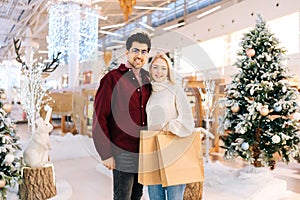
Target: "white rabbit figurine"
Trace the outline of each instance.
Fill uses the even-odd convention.
[[[31,140],[28,145],[23,154],[25,164],[29,167],[42,167],[43,165],[44,164],[48,162],[48,157],[49,153],[48,152],[51,148],[49,133],[53,130],[53,126],[49,122],[49,112],[52,112],[52,109],[48,107],[48,108],[45,107],[45,111],[47,109],[47,115],[45,121],[41,118],[40,118],[36,120],[36,124],[37,126],[36,131],[32,136]]]

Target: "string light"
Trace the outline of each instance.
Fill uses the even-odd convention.
[[[52,58],[53,54],[62,53],[60,59],[61,63],[68,63],[68,57],[72,54],[79,53],[79,61],[90,60],[95,60],[96,58],[95,52],[97,51],[98,35],[98,15],[97,11],[90,7],[86,6],[82,6],[77,3],[82,3],[85,1],[68,2],[52,4],[49,11],[49,24],[48,47],[48,58]],[[74,52],[73,44],[78,41],[75,40],[79,38],[79,52]],[[74,27],[79,28],[78,32]]]
[[[21,75],[21,82],[22,88],[21,86],[20,91],[17,91],[18,96],[20,100],[22,107],[26,113],[28,120],[29,127],[30,126],[35,122],[33,122],[39,114],[42,105],[48,104],[47,103],[47,102],[52,100],[44,97],[47,97],[47,88],[46,88],[43,80],[42,79],[42,67],[41,67],[37,65],[32,67],[30,65],[28,69],[27,70],[24,66],[21,70],[22,74]]]

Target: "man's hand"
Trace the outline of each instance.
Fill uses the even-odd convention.
[[[107,159],[102,161],[103,165],[110,170],[115,169],[115,161],[113,157],[111,157]]]

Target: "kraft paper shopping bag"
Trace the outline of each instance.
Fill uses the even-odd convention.
[[[140,144],[139,165],[139,169],[138,182],[144,185],[150,185],[161,184],[159,165],[157,151],[156,140],[156,136],[161,132],[159,131],[141,131],[140,134]]]
[[[156,135],[157,148],[159,149],[158,153],[160,169],[161,179],[163,187],[168,186],[182,184],[197,182],[202,182],[204,179],[204,174],[203,157],[202,157],[200,133],[198,132],[193,132],[193,134],[187,137],[179,137],[169,132],[165,132],[165,134],[160,133]]]

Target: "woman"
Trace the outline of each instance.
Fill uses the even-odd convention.
[[[152,87],[152,92],[150,97],[146,106],[148,125],[148,129],[151,131],[155,131],[160,130],[169,131],[181,137],[189,136],[193,132],[194,126],[194,121],[189,103],[183,90],[180,86],[175,84],[173,73],[171,69],[171,63],[169,58],[164,54],[157,54],[153,59],[149,67],[149,69]],[[150,200],[182,200],[185,188],[185,184],[165,187],[161,185],[152,185],[148,186],[148,189]]]

